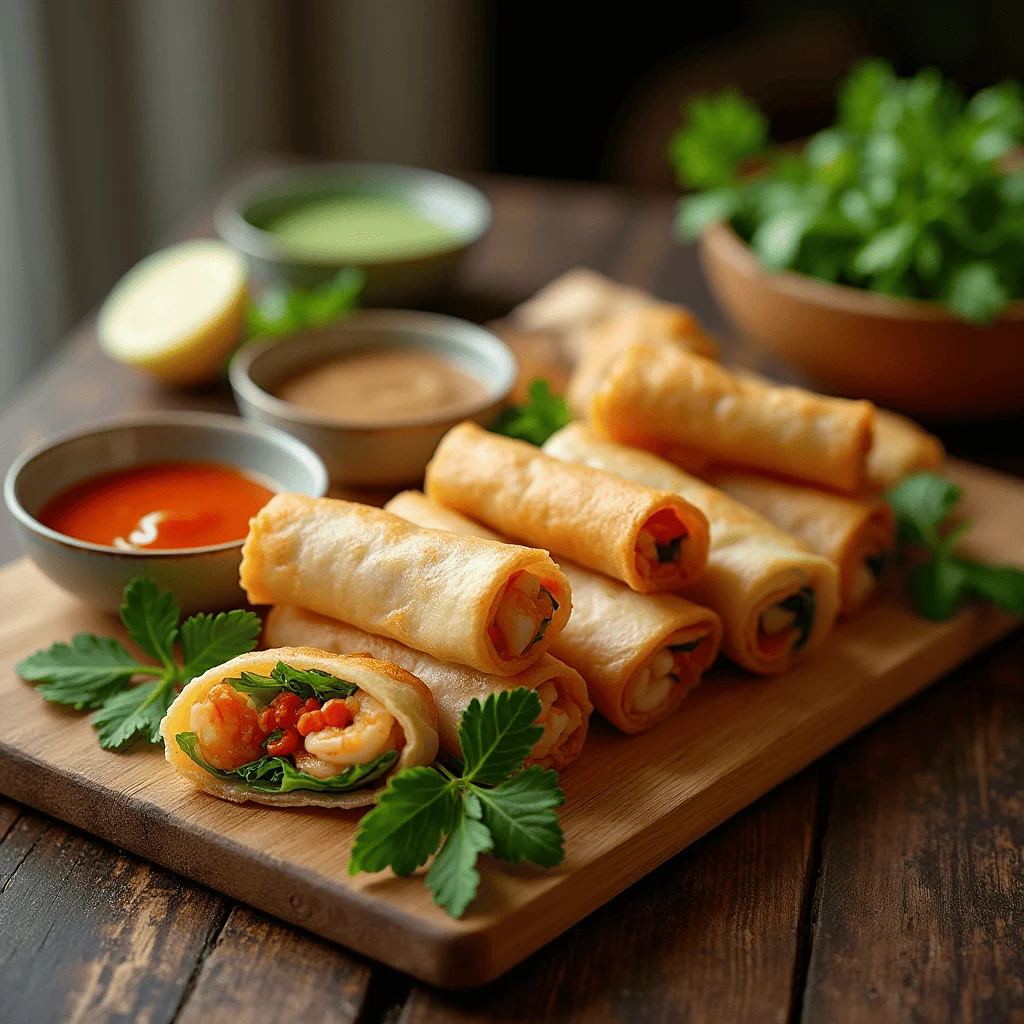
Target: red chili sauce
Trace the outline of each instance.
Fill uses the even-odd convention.
[[[249,520],[269,501],[274,492],[231,466],[202,462],[162,462],[102,474],[73,485],[50,499],[36,517],[47,527],[76,539],[126,550],[175,549],[200,547],[243,540],[247,533]]]

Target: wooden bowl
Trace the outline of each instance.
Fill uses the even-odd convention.
[[[740,331],[809,377],[822,390],[851,397],[870,399],[883,406],[900,409],[916,416],[963,419],[1024,412],[1024,301],[1013,302],[998,322],[987,328],[962,321],[937,302],[890,297],[789,272],[766,272],[751,249],[728,224],[719,224],[706,231],[699,242],[700,257],[708,280],[722,308]]]

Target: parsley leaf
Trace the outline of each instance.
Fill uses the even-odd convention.
[[[110,696],[124,688],[133,676],[139,674],[159,674],[160,670],[154,666],[139,664],[120,643],[111,638],[101,638],[81,632],[69,643],[56,643],[25,658],[16,665],[16,672],[27,681],[42,683],[37,689],[44,698],[55,703],[71,705],[78,710],[98,708]]]
[[[173,646],[178,634],[180,609],[170,592],[161,594],[151,580],[139,577],[131,581],[125,589],[119,615],[131,638],[145,652],[162,663],[167,669],[175,666]]]
[[[472,793],[467,793],[463,799],[458,819],[433,862],[426,876],[426,883],[432,892],[435,903],[445,909],[454,917],[461,917],[477,894],[480,878],[475,866],[479,854],[491,851],[494,844],[490,830],[480,820],[482,812],[478,798]]]
[[[92,719],[102,747],[109,749],[121,747],[139,735],[154,743],[160,742],[159,725],[176,693],[177,688],[213,666],[254,649],[261,628],[259,618],[250,611],[234,611],[213,616],[200,614],[185,621],[180,628],[184,665],[179,667],[174,654],[180,610],[170,593],[161,594],[152,581],[137,577],[126,587],[120,613],[125,628],[140,648],[161,664],[140,663],[117,640],[83,633],[75,636],[70,643],[56,643],[23,659],[15,668],[25,680],[36,683],[39,694],[48,700],[80,709],[98,709]],[[157,677],[155,681],[132,687],[133,678],[140,675]]]
[[[907,585],[916,610],[925,617],[939,621],[952,617],[964,599],[973,596],[991,601],[1012,614],[1024,617],[1024,571],[1010,566],[990,566],[954,555],[955,549],[970,526],[969,522],[950,526],[948,520],[962,496],[962,490],[953,482],[935,473],[923,472],[909,477],[888,493],[887,498],[897,517],[900,542],[923,550],[926,557],[908,570]]]
[[[490,695],[482,704],[475,698],[463,713],[458,733],[465,758],[461,776],[441,764],[407,769],[392,776],[376,807],[363,818],[349,861],[348,874],[391,868],[397,875],[409,874],[435,854],[425,880],[437,904],[456,917],[461,916],[477,894],[480,878],[476,865],[479,854],[489,852],[516,864],[526,860],[548,868],[562,862],[564,841],[555,809],[565,800],[555,772],[535,766],[522,770],[522,765],[543,730],[534,723],[541,711],[540,700],[533,690],[519,688]]]
[[[493,432],[526,441],[540,447],[550,437],[572,420],[572,412],[564,397],[553,393],[547,380],[535,377],[528,385],[528,403],[522,406],[513,406],[505,410],[492,428]]]
[[[184,663],[183,670],[183,680],[187,682],[211,668],[254,648],[258,640],[262,627],[261,621],[254,612],[235,610],[214,616],[202,613],[192,616],[181,625],[181,646]]]

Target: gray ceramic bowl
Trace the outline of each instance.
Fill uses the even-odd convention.
[[[431,297],[449,283],[465,249],[488,229],[491,218],[491,204],[480,190],[459,179],[441,173],[406,166],[360,162],[310,165],[284,169],[251,177],[229,192],[218,205],[214,216],[218,235],[246,256],[255,274],[276,282],[310,288],[330,279],[343,266],[356,264],[366,273],[366,283],[361,297],[364,304],[379,306],[411,306]],[[340,261],[331,257],[298,256],[266,227],[277,215],[313,199],[341,195],[363,195],[400,200],[431,221],[441,223],[452,232],[451,245],[419,255]]]
[[[51,580],[88,602],[112,611],[119,607],[125,585],[138,575],[151,578],[161,590],[171,590],[185,614],[244,606],[245,598],[238,581],[242,541],[189,549],[124,551],[67,537],[45,526],[33,517],[51,497],[75,483],[102,473],[157,461],[213,461],[232,465],[254,472],[278,490],[324,496],[329,485],[325,468],[315,453],[285,433],[228,416],[193,413],[151,413],[111,420],[39,444],[19,457],[6,475],[3,495],[26,553]]]
[[[392,486],[419,481],[440,439],[455,423],[468,418],[487,424],[501,406],[515,383],[517,368],[513,353],[494,334],[470,322],[438,314],[396,310],[366,310],[329,328],[288,338],[254,342],[243,347],[232,363],[229,376],[241,411],[246,418],[283,428],[313,448],[323,458],[333,481],[345,484]],[[344,423],[309,412],[272,394],[276,387],[293,374],[344,354],[384,345],[425,349],[451,360],[484,382],[489,392],[484,401],[453,418],[411,420],[384,427]]]

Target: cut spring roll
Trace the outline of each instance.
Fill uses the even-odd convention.
[[[895,544],[896,526],[894,513],[886,502],[870,498],[848,498],[801,485],[787,483],[754,474],[723,472],[708,476],[710,482],[763,515],[784,531],[796,537],[837,565],[840,573],[841,599],[841,615],[853,615],[874,593]]]
[[[867,464],[867,489],[875,493],[883,492],[894,486],[906,477],[920,471],[940,469],[944,460],[944,449],[939,439],[925,431],[910,419],[889,411],[878,409],[875,415],[874,437]]]
[[[294,603],[393,639],[444,660],[468,665],[489,673],[515,675],[540,657],[567,622],[571,609],[570,585],[546,551],[466,537],[455,540],[441,531],[425,530],[381,509],[344,501],[279,493],[251,520],[240,569],[242,585],[253,604]]]
[[[561,565],[573,588],[573,615],[551,649],[555,656],[578,670],[586,681],[591,700],[604,717],[625,733],[643,732],[671,715],[699,682],[718,654],[723,631],[718,614],[676,595],[638,595],[619,582],[564,561]],[[393,498],[386,508],[420,525],[464,534],[498,538],[494,533],[456,512],[438,505],[419,492],[405,491]]]
[[[711,457],[715,461],[781,475],[849,493],[858,493],[864,485],[867,456],[871,445],[874,408],[869,402],[824,397],[797,388],[774,386],[745,374],[734,374],[717,363],[670,344],[645,342],[631,345],[617,355],[597,389],[588,398],[586,412],[600,436],[662,453],[669,446],[683,447]]]
[[[677,492],[702,509],[710,523],[711,539],[707,570],[697,583],[683,591],[686,596],[717,611],[724,625],[723,650],[734,662],[755,673],[770,674],[782,673],[824,640],[835,620],[839,606],[839,574],[835,565],[722,491],[695,478],[658,456],[600,439],[583,423],[573,423],[551,437],[544,447],[551,455],[569,462],[586,463],[659,488]]]
[[[616,578],[640,593],[672,591],[693,582],[705,568],[708,546],[708,523],[701,512],[676,494],[659,491],[586,466],[567,467],[530,444],[493,434],[470,422],[464,422],[446,433],[426,470],[425,491],[433,500],[481,522],[512,540],[545,548],[589,568]]]
[[[535,690],[543,703],[539,722],[545,729],[526,762],[560,770],[577,758],[586,738],[592,707],[585,684],[578,672],[547,654],[516,676],[495,676],[464,666],[447,663],[393,641],[295,606],[279,605],[270,610],[265,625],[264,639],[271,644],[304,644],[341,654],[365,652],[403,667],[427,685],[436,705],[441,746],[455,756],[462,757],[457,734],[463,711],[474,697],[483,702],[490,694],[521,687]]]
[[[407,767],[431,764],[439,747],[437,714],[431,694],[421,681],[398,665],[363,655],[344,657],[299,645],[245,654],[210,670],[190,682],[175,699],[161,725],[166,758],[179,775],[200,790],[234,803],[252,802],[277,806],[313,806],[351,808],[372,804],[390,775]]]

